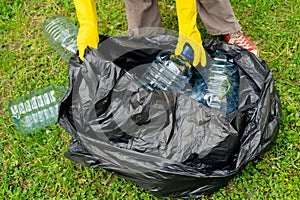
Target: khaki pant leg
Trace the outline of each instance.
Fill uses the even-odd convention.
[[[224,35],[234,33],[240,31],[241,31],[241,27],[236,17],[229,1],[230,0],[197,0],[197,6],[198,12],[203,23],[206,28],[208,33],[212,35]]]
[[[130,35],[147,35],[156,34],[162,31],[162,25],[160,13],[158,5],[158,0],[125,0],[126,10],[126,14],[128,26],[128,30]]]

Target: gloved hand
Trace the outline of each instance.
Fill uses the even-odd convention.
[[[189,45],[193,50],[194,53],[193,66],[197,66],[200,62],[201,66],[205,66],[206,64],[206,53],[203,47],[202,42],[201,35],[197,27],[196,18],[197,20],[196,0],[176,0],[176,7],[178,19],[179,29],[179,33],[178,42],[176,47],[175,52],[176,55],[180,55],[184,49],[185,45]]]
[[[77,16],[80,26],[77,38],[77,44],[79,52],[79,57],[83,62],[84,58],[84,51],[87,47],[88,46],[92,48],[97,48],[99,40],[97,22],[98,24],[97,19],[96,6],[94,1],[92,0],[74,0],[76,11]]]

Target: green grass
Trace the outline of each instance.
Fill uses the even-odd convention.
[[[157,199],[130,181],[120,178],[102,169],[90,169],[70,161],[64,157],[70,137],[60,126],[54,125],[30,135],[22,135],[16,131],[8,115],[7,105],[10,100],[27,94],[34,90],[38,89],[53,83],[68,86],[67,65],[60,57],[46,42],[42,33],[42,24],[48,18],[59,14],[67,16],[78,25],[73,2],[65,0],[34,0],[30,1],[20,0],[0,0],[0,90],[0,199]],[[282,101],[282,112],[283,116],[276,145],[254,162],[249,164],[229,182],[228,186],[203,199],[300,199],[300,141],[299,137],[300,127],[300,72],[299,68],[300,60],[299,34],[300,30],[300,9],[298,0],[264,0],[260,1],[252,0],[231,0],[233,7],[245,33],[256,43],[260,50],[260,55],[268,64],[274,75],[275,83]],[[124,1],[97,0],[97,9],[99,20],[99,34],[116,35],[124,34],[127,29]],[[176,13],[174,1],[162,0],[160,3],[164,26],[169,29],[177,29]],[[203,38],[212,38],[206,32],[202,24],[199,24]]]

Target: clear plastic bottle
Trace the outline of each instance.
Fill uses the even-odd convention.
[[[194,53],[192,48],[188,45],[185,45],[181,54],[182,55],[175,55],[173,51],[164,50],[159,53],[156,58],[147,69],[139,81],[150,91],[155,90],[161,90],[172,91],[185,94],[192,97],[197,100],[197,98],[201,98],[201,94],[204,81],[200,74],[190,63],[192,62]]]
[[[78,48],[77,47],[77,41],[78,29],[67,17],[63,16],[58,16],[49,19],[45,21],[44,25],[43,30],[45,37],[48,42],[62,57],[65,61],[69,61],[72,55],[76,53]]]
[[[227,114],[231,114],[233,112],[237,110],[238,106],[238,99],[240,82],[239,75],[239,71],[237,65],[233,64],[232,60],[227,62],[226,71],[227,77],[229,81],[230,85],[230,89],[226,96],[227,100]]]
[[[239,79],[238,81],[237,72],[238,74],[237,68],[234,64],[229,62],[226,54],[221,53],[217,53],[213,60],[212,64],[211,64],[207,80],[207,88],[206,93],[204,96],[207,106],[218,109],[227,114],[231,113],[237,109],[238,97]]]
[[[10,114],[15,125],[18,131],[22,133],[30,133],[34,131],[52,124],[56,124],[58,117],[58,105],[61,100],[66,93],[66,89],[63,87],[55,85],[49,85],[49,86],[33,92],[28,95],[15,99],[9,102],[9,106],[8,106]]]
[[[139,81],[144,87],[150,91],[157,90],[161,90],[172,91],[185,94],[186,95],[209,107],[218,109],[227,114],[230,114],[237,109],[238,103],[239,78],[237,66],[228,61],[227,55],[223,53],[216,53],[212,59],[210,55],[207,55],[207,65],[204,67],[195,68],[189,64],[193,58],[193,54],[192,49],[187,45],[182,52],[182,56],[177,56],[171,51],[161,51],[156,58],[146,70]]]
[[[174,56],[171,51],[161,51],[156,58],[147,69],[139,81],[150,91],[155,90],[161,90],[178,92],[180,93],[189,91],[188,85],[190,77],[190,67],[184,62],[183,58],[178,56]]]

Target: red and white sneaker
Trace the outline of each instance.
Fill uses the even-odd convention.
[[[258,50],[255,44],[251,41],[241,32],[236,32],[238,33],[229,34],[224,36],[225,41],[229,42],[228,43],[237,45],[246,49],[251,52],[257,56],[258,56]]]

